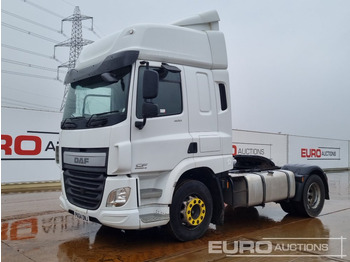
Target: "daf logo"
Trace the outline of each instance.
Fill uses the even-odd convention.
[[[89,162],[89,158],[87,157],[75,157],[74,159],[74,163],[76,164],[80,164],[87,165]]]
[[[137,163],[135,169],[147,169],[148,163],[139,163],[138,165]]]

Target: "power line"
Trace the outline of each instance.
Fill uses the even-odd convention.
[[[58,17],[62,19],[65,17],[61,15],[48,9],[34,3],[28,0],[23,0],[23,2],[27,3],[41,10],[54,16]],[[99,34],[92,28],[89,28],[85,26],[82,26],[85,28],[91,31],[99,38],[101,38]],[[64,2],[69,5],[74,6],[74,5],[67,2],[67,1],[61,0]]]
[[[59,108],[51,107],[50,107],[42,105],[31,103],[29,103],[17,100],[18,101],[2,101],[2,103],[7,103],[5,104],[10,105],[28,107],[45,108],[57,109]]]
[[[9,102],[3,101],[5,102],[2,102],[1,108],[10,108],[28,110],[32,110],[50,112],[59,112],[58,108],[54,107],[49,107],[41,105],[22,105],[24,104],[13,102],[15,103]],[[5,105],[2,103],[6,103]]]
[[[26,34],[42,39],[56,44],[60,42],[51,38],[49,38],[45,36],[35,33],[26,30],[9,24],[4,22],[0,23],[4,26],[9,28]]]
[[[5,44],[1,44],[2,48],[3,47],[17,51],[18,51],[30,54],[42,57],[55,60],[53,56],[51,56],[43,54],[36,52],[30,50],[24,49],[10,45]]]
[[[14,99],[10,98],[2,97],[3,102],[14,105],[18,104],[24,106],[32,106],[40,108],[49,108],[58,110],[57,109],[59,108],[49,106],[39,105],[41,104],[32,103],[24,101]],[[9,101],[6,101],[7,100]]]
[[[6,88],[12,91],[14,91],[21,94],[27,94],[32,96],[39,97],[44,99],[46,98],[58,101],[61,101],[61,99],[55,96],[53,96],[55,97],[46,95],[39,93],[29,92],[27,88],[26,90],[15,88],[17,87],[12,87],[10,88],[8,87]],[[31,90],[30,88],[29,90]]]
[[[94,30],[91,30],[94,35],[96,35],[100,40],[101,36]]]
[[[63,16],[50,10],[43,7],[32,2],[27,0],[24,0],[22,1],[35,7],[36,7],[36,8],[48,13],[54,16],[61,18],[61,19],[64,18]]]
[[[63,2],[73,7],[75,7],[75,5],[72,5],[74,4],[67,2],[69,1],[61,0]]]
[[[22,66],[26,66],[27,67],[39,69],[48,71],[55,72],[58,70],[54,68],[45,67],[37,65],[32,64],[19,61],[8,59],[2,58],[1,60],[4,62],[18,65]]]
[[[39,69],[49,71],[58,73],[56,79],[59,80],[59,74],[64,72],[60,72],[58,66],[58,69],[46,67],[36,65],[23,62],[9,59],[1,58],[2,62],[4,62],[18,65],[22,66],[26,66],[27,67]]]
[[[52,112],[58,113],[60,112],[56,109],[58,108],[53,108],[52,106],[52,108],[48,110],[41,108],[28,108],[16,106],[7,106],[1,105],[2,108],[6,108],[19,109],[31,111],[37,111]],[[55,109],[57,110],[52,110]]]
[[[54,80],[62,82],[61,80],[57,79],[57,77],[49,77],[40,75],[24,73],[20,72],[13,71],[7,70],[1,70],[2,73],[10,74],[14,75],[30,77],[35,78],[50,80]]]
[[[64,35],[62,31],[56,29],[45,25],[46,24],[39,23],[35,21],[28,19],[24,17],[10,12],[3,9],[2,8],[2,13],[3,13],[16,18],[29,23],[36,25],[41,27],[52,31],[57,33],[62,34]]]

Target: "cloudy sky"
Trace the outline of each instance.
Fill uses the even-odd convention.
[[[346,0],[181,0],[174,1],[162,0],[135,0],[130,1],[106,0],[2,0],[2,42],[1,86],[2,106],[19,107],[58,111],[61,104],[64,87],[63,82],[65,70],[61,69],[57,80],[56,67],[69,60],[69,48],[58,47],[54,58],[54,46],[70,37],[71,23],[63,23],[63,35],[60,31],[62,19],[73,14],[74,6],[79,6],[82,14],[94,17],[94,31],[89,30],[92,22],[84,21],[83,37],[95,41],[128,25],[145,22],[170,24],[181,19],[209,10],[216,9],[221,17],[220,28],[225,34],[228,53],[233,115],[233,128],[239,129],[341,139],[350,140],[350,1]]]

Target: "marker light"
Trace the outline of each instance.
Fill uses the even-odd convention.
[[[106,203],[106,207],[119,207],[124,205],[128,200],[130,194],[131,188],[129,187],[122,187],[124,188],[119,188],[114,190],[109,193]]]

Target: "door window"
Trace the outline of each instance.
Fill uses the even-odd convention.
[[[159,87],[158,96],[152,100],[154,104],[157,104],[159,109],[158,117],[181,114],[183,109],[180,72],[170,72],[163,68],[157,67],[150,67],[150,69],[158,72],[159,76]],[[146,67],[142,65],[139,69],[137,99],[137,103],[136,114],[137,118],[142,119],[142,114],[143,94],[142,89],[143,77]]]

